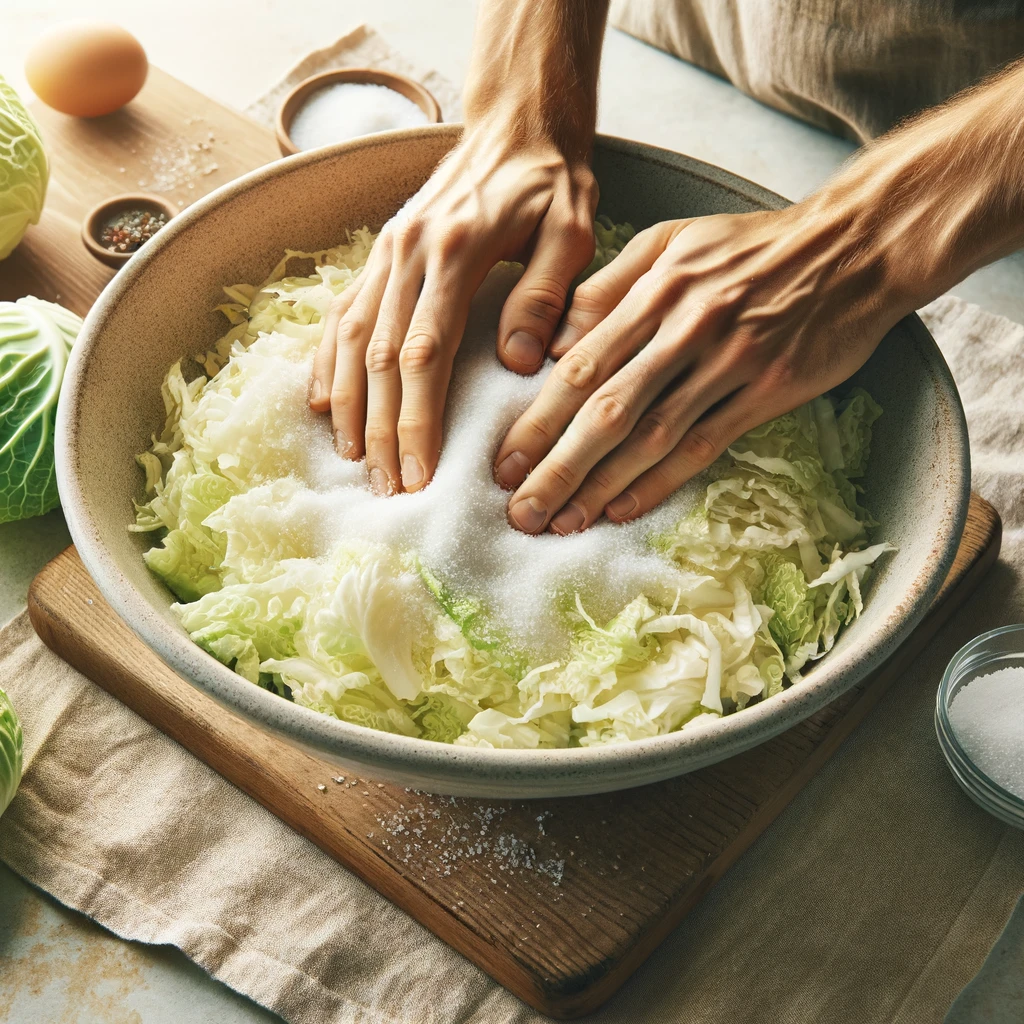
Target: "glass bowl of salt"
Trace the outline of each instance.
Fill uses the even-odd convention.
[[[1024,625],[1010,625],[982,634],[961,648],[949,663],[938,690],[935,723],[939,744],[957,782],[976,804],[1007,823],[1024,829]]]

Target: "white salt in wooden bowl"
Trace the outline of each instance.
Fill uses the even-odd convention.
[[[843,632],[833,651],[786,692],[708,726],[619,746],[543,751],[461,748],[373,731],[318,714],[250,684],[193,644],[171,611],[172,596],[142,563],[147,540],[127,531],[142,484],[134,458],[163,423],[160,384],[170,363],[201,350],[224,330],[219,315],[211,312],[226,282],[262,280],[285,248],[322,249],[342,238],[346,228],[381,225],[417,190],[460,136],[457,126],[435,126],[379,135],[293,156],[230,182],[179,215],[135,256],[95,302],[71,357],[58,415],[57,466],[61,499],[79,553],[108,602],[143,639],[184,677],[238,714],[306,750],[362,774],[432,791],[495,797],[561,796],[614,790],[654,782],[722,760],[789,728],[855,684],[887,658],[923,616],[951,565],[966,516],[970,475],[964,415],[947,365],[918,317],[909,317],[892,330],[856,378],[886,410],[875,426],[866,501],[881,523],[874,537],[898,545],[873,577],[862,617]],[[601,212],[640,228],[662,219],[783,207],[786,200],[718,168],[638,143],[600,137],[593,164],[601,187]]]

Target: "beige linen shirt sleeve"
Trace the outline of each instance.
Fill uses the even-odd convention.
[[[939,103],[1024,53],[1024,0],[976,0],[964,5],[945,0],[612,0],[610,24],[728,80],[757,100],[833,133],[863,142],[880,134],[908,116]]]

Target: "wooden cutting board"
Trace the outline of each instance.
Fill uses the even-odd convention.
[[[212,100],[151,65],[146,84],[136,99],[121,111],[99,118],[84,120],[63,115],[37,102],[29,107],[40,128],[52,170],[43,215],[7,260],[0,262],[0,300],[12,300],[28,294],[59,303],[83,316],[116,271],[97,261],[85,248],[80,236],[83,217],[97,203],[120,193],[144,191],[161,194],[181,209],[220,185],[281,156],[272,132],[247,117]]]
[[[999,551],[999,518],[990,506],[975,496],[955,567],[928,617],[892,659],[865,683],[780,737],[730,761],[670,782],[610,796],[543,802],[479,801],[428,796],[345,774],[251,727],[180,678],[140,642],[103,601],[72,548],[42,570],[33,585],[28,606],[37,632],[52,649],[338,860],[527,1002],[551,1016],[573,1017],[596,1008],[614,992],[813,775],[976,585]],[[86,123],[35,106],[53,168],[45,215],[0,269],[0,299],[32,294],[59,302],[84,315],[113,272],[90,257],[79,239],[81,218],[93,204],[116,193],[142,188],[162,192],[182,207],[223,182],[279,156],[271,132],[153,68],[143,92],[125,111]]]
[[[896,654],[866,681],[789,731],[739,756],[675,780],[608,796],[521,802],[431,796],[348,774],[256,729],[211,700],[162,663],[107,606],[72,548],[62,553],[37,576],[29,595],[29,613],[40,638],[53,650],[339,861],[528,1003],[552,1017],[569,1018],[594,1010],[614,993],[807,782],[929,642],[997,558],[1001,525],[993,507],[974,495],[956,562],[928,616]]]

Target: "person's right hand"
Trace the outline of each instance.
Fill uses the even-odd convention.
[[[454,354],[461,340],[472,297],[498,260],[520,260],[526,271],[505,302],[498,329],[498,357],[507,368],[526,374],[538,371],[564,310],[571,281],[590,263],[594,250],[593,219],[597,203],[597,182],[584,159],[567,157],[551,139],[523,137],[516,124],[493,120],[471,128],[405,210],[383,227],[362,275],[334,301],[325,319],[323,338],[314,361],[309,403],[313,411],[330,412],[337,451],[353,461],[365,457],[371,486],[376,494],[418,490],[430,481],[438,461],[445,401]]]

